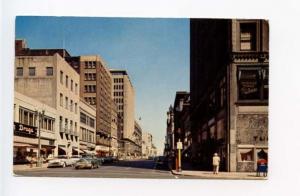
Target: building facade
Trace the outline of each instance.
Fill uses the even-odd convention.
[[[190,53],[191,57],[190,82],[191,108],[192,152],[192,159],[203,169],[211,169],[211,158],[216,151],[221,156],[221,170],[228,171],[256,171],[256,163],[258,159],[268,159],[268,100],[269,38],[269,29],[268,22],[263,20],[191,19],[190,23],[191,29],[190,34],[191,38]]]
[[[70,156],[74,154],[78,154],[79,144],[79,82],[80,82],[78,73],[65,61],[64,57],[69,56],[68,52],[63,49],[31,49],[27,48],[24,40],[17,40],[16,43],[15,70],[15,91],[32,98],[40,102],[57,110],[59,117],[58,123],[59,127],[56,134],[58,148],[55,148],[54,155],[65,155]]]
[[[57,149],[57,143],[56,136],[59,128],[58,125],[58,117],[57,113],[55,109],[25,95],[15,92],[14,97],[14,120],[13,153],[13,158],[14,164],[18,164],[27,163],[34,159],[36,160],[38,156],[39,142],[40,137],[40,153],[41,157],[45,160],[48,158],[55,156],[55,149]],[[39,114],[43,113],[43,116],[39,115]],[[40,135],[38,134],[40,129]]]
[[[80,134],[79,141],[80,149],[80,153],[92,154],[96,154],[96,108],[88,103],[81,99],[79,107],[80,111],[80,129],[79,136]]]
[[[135,92],[133,86],[127,73],[125,70],[111,70],[113,81],[113,97],[114,101],[117,105],[117,110],[121,120],[121,135],[119,147],[120,151],[124,156],[134,156],[135,144],[133,140],[135,128]]]
[[[67,57],[66,59],[80,75],[80,97],[90,104],[96,107],[96,151],[98,155],[102,156],[109,155],[111,145],[112,113],[112,78],[111,74],[102,58],[96,55],[88,55],[90,56]]]
[[[151,134],[147,132],[142,132],[142,157],[144,158],[153,157],[157,155],[157,150],[153,143],[153,138],[152,134]]]

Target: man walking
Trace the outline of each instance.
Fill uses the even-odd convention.
[[[217,153],[214,153],[213,160],[213,174],[218,174],[219,170],[220,160],[220,158]]]

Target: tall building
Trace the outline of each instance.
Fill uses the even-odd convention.
[[[145,158],[156,156],[157,152],[156,153],[156,148],[153,143],[153,138],[152,134],[151,134],[147,132],[142,132],[142,156]]]
[[[121,139],[120,148],[124,156],[134,156],[135,144],[133,140],[135,128],[135,92],[132,84],[126,71],[124,70],[111,70],[113,81],[113,98],[117,106],[118,115],[121,117],[121,125],[122,123],[121,132]]]
[[[66,50],[62,49],[33,49],[27,48],[24,40],[16,40],[15,61],[15,91],[38,101],[56,110],[59,115],[58,123],[59,127],[55,132],[57,140],[57,146],[54,150],[54,155],[66,155],[70,156],[73,154],[78,154],[79,144],[79,136],[78,132],[79,122],[79,86],[80,82],[78,73],[66,62],[64,58],[71,55]]]
[[[112,76],[105,63],[100,56],[94,55],[95,56],[89,55],[91,56],[66,57],[66,59],[80,75],[80,97],[90,104],[96,107],[96,151],[98,155],[108,155],[110,150],[111,143],[112,115]]]
[[[190,66],[191,126],[193,142],[192,149],[193,158],[202,169],[211,169],[211,158],[216,151],[221,156],[221,170],[232,171],[256,171],[256,161],[261,158],[268,159],[268,90],[269,56],[269,29],[268,22],[264,20],[250,20],[208,19],[190,19]]]
[[[137,121],[135,121],[133,137],[133,141],[135,146],[134,149],[134,156],[137,157],[137,156],[140,157],[142,156],[142,132],[143,132],[141,127]]]
[[[96,108],[88,103],[81,99],[80,102],[79,109],[80,107],[80,130],[79,135],[80,149],[80,153],[95,154],[96,144]]]

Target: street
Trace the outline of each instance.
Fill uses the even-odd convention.
[[[101,178],[139,178],[162,179],[170,179],[185,178],[197,179],[197,177],[187,176],[180,176],[174,175],[168,170],[161,170],[156,168],[155,162],[152,160],[127,160],[125,161],[120,161],[117,163],[110,164],[101,166],[97,169],[84,169],[76,170],[72,167],[60,168],[44,168],[32,170],[24,170],[14,171],[15,175],[20,176],[45,177],[78,177]]]

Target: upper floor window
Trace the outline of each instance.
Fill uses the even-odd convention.
[[[46,75],[49,76],[53,76],[53,67],[47,67],[46,70]]]
[[[68,89],[68,76],[66,74],[65,83],[65,84]]]
[[[60,93],[60,106],[64,107],[63,106],[63,95],[64,94]]]
[[[16,72],[16,76],[23,76],[23,67],[17,67]]]
[[[240,26],[240,49],[243,50],[249,51],[254,50],[256,50],[256,23],[241,23]]]
[[[239,68],[238,71],[238,96],[239,100],[264,100],[268,99],[268,68],[260,68],[256,67],[258,68]]]
[[[71,80],[71,85],[70,83],[71,87],[71,91],[73,91],[73,80]]]
[[[29,76],[35,76],[36,74],[36,72],[35,67],[29,67]]]
[[[63,84],[63,71],[60,71],[60,83]]]
[[[75,83],[75,94],[78,94],[78,85],[79,84]]]

